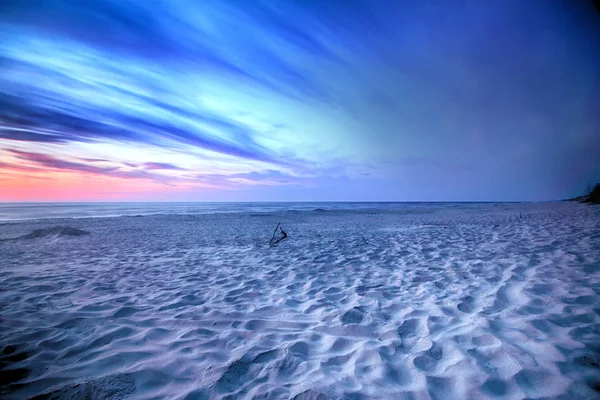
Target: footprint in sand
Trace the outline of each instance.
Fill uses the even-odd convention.
[[[476,304],[475,303],[476,299],[472,296],[466,296],[461,299],[462,301],[457,306],[458,310],[459,310],[465,313],[472,313],[474,312],[476,308]]]
[[[341,319],[342,323],[346,325],[347,324],[357,324],[362,322],[365,316],[365,312],[360,308],[358,307],[354,307],[342,315]]]
[[[424,354],[415,358],[413,363],[417,369],[424,371],[429,371],[435,368],[443,356],[443,350],[441,346],[437,342],[433,342],[429,350]]]

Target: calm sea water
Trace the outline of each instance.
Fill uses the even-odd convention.
[[[293,203],[289,202],[273,203],[260,202],[252,203],[177,203],[173,202],[165,203],[136,203],[129,202],[125,203],[0,203],[0,221],[48,218],[71,218],[104,217],[162,214],[192,215],[196,214],[262,212],[301,211],[326,211],[363,210],[372,212],[377,210],[386,211],[407,211],[428,208],[432,209],[465,208],[479,207],[495,203],[380,203],[324,202],[309,202]]]

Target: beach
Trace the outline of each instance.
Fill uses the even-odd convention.
[[[20,210],[16,221],[0,206],[0,291],[1,398],[213,399],[596,399],[600,397],[600,207],[568,202],[541,203],[323,204],[289,205],[187,209],[136,208],[127,215],[126,206],[115,211],[69,216],[72,210],[51,218],[27,217]],[[279,222],[289,237],[273,246],[268,244]]]

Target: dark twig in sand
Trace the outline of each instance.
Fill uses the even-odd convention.
[[[271,243],[274,239],[278,229],[280,226],[280,222],[279,222],[274,231],[270,242]]]
[[[278,223],[273,233],[273,235],[269,243],[270,248],[271,247],[282,241],[287,238],[287,234],[286,233],[281,227],[281,223]],[[282,235],[282,236],[278,238],[276,238],[276,236],[277,232],[278,228]]]

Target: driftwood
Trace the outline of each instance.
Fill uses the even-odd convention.
[[[286,233],[281,227],[279,222],[274,231],[271,239],[269,243],[270,248],[271,247],[284,240],[288,237]],[[280,237],[276,237],[276,235],[279,228],[281,235]]]

